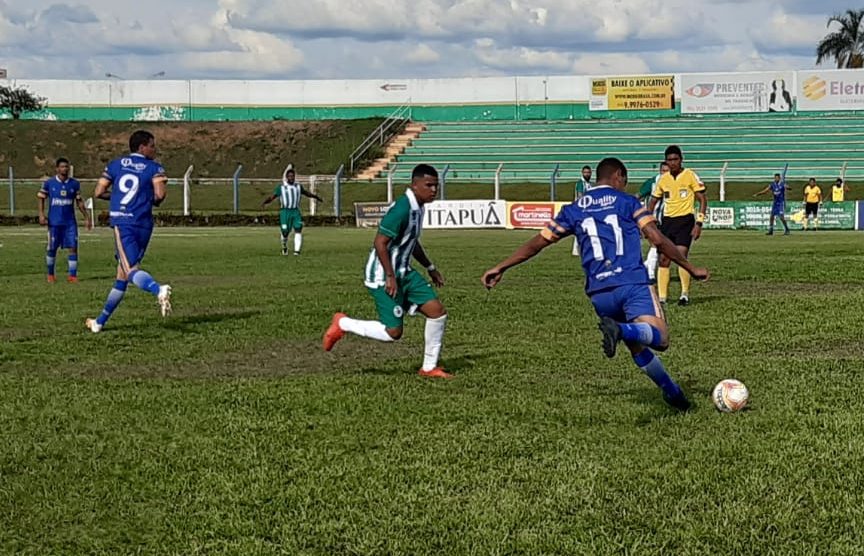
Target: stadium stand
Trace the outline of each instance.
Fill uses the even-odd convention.
[[[821,180],[837,178],[844,163],[848,163],[846,179],[864,178],[864,116],[797,115],[793,116],[678,118],[650,120],[613,120],[427,123],[424,132],[394,160],[397,165],[394,178],[406,180],[413,165],[422,162],[432,164],[441,169],[449,165],[448,179],[490,182],[500,164],[504,163],[501,178],[508,181],[547,182],[556,164],[560,164],[559,180],[577,179],[584,164],[593,166],[604,156],[619,156],[631,169],[631,180],[640,180],[653,175],[667,145],[678,144],[684,149],[687,166],[693,168],[707,181],[718,182],[723,164],[728,162],[727,181],[761,181],[790,163],[790,174],[798,179],[811,176]]]

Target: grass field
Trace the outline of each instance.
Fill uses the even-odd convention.
[[[203,180],[190,186],[190,211],[200,214],[227,214],[233,211],[233,185],[230,180],[212,181]],[[353,202],[384,202],[387,197],[386,180],[373,182],[350,181],[343,183],[341,195],[341,216],[353,215]],[[271,181],[241,181],[238,198],[239,212],[247,214],[259,214],[261,201],[272,193],[279,180],[275,179]],[[550,184],[526,183],[504,183],[501,187],[501,198],[517,202],[532,201],[548,201],[550,197]],[[447,181],[445,194],[447,199],[494,199],[494,184]],[[20,181],[15,184],[16,202],[15,215],[38,215],[37,193],[42,183],[33,181]],[[753,194],[764,188],[766,183],[732,183],[727,185],[726,201],[752,201],[771,202],[770,196],[764,196],[754,199]],[[183,185],[181,176],[169,186],[169,193],[165,203],[156,211],[183,214]],[[332,215],[334,211],[333,200],[334,193],[332,180],[317,182],[316,190],[325,202],[318,205],[318,214]],[[560,183],[556,189],[556,201],[571,201],[574,197],[574,183]],[[9,215],[9,195],[4,183],[0,182],[0,214]],[[804,184],[790,181],[793,190],[789,192],[787,198],[791,201],[802,201]],[[719,185],[708,184],[707,193],[709,202],[719,200]],[[95,185],[95,181],[81,183],[84,198],[91,196]],[[861,196],[860,188],[847,194],[847,200],[858,200]],[[406,184],[394,184],[394,193],[397,197],[405,188]],[[305,214],[309,212],[309,200],[304,197],[301,204]],[[826,199],[830,199],[830,185],[822,184]],[[107,210],[107,203],[97,202],[97,210]],[[278,211],[278,201],[266,209],[272,212]],[[635,194],[638,190],[636,184],[631,184],[629,190]]]
[[[860,395],[864,353],[864,250],[856,232],[812,232],[769,238],[757,232],[707,232],[694,249],[694,261],[712,268],[713,281],[695,285],[691,307],[668,309],[673,346],[662,358],[697,403],[694,411],[680,415],[664,406],[654,385],[623,355],[607,360],[570,246],[558,245],[509,275],[490,295],[479,284],[479,274],[531,235],[526,232],[426,232],[424,245],[449,282],[440,295],[451,313],[442,361],[458,378],[444,383],[415,376],[422,357],[423,319],[408,318],[404,340],[385,345],[348,337],[329,355],[320,350],[320,336],[335,309],[364,318],[375,314],[360,277],[372,231],[307,228],[303,257],[280,257],[276,229],[158,229],[144,267],[175,288],[175,315],[163,321],[153,299],[132,287],[102,335],[85,334],[83,319],[97,314],[112,283],[111,239],[106,229],[82,234],[80,284],[44,284],[42,229],[0,228],[0,276],[5,294],[0,310],[0,552],[7,554],[395,554],[858,554],[864,543],[864,398]],[[751,409],[739,414],[719,414],[707,398],[713,384],[727,376],[743,380],[751,389]]]

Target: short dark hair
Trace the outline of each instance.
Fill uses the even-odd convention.
[[[148,144],[152,140],[154,139],[154,135],[148,131],[144,130],[137,130],[131,134],[129,141],[130,152],[133,153],[138,152],[140,146]]]
[[[70,164],[70,162],[67,158],[63,157],[61,157],[57,159],[55,163],[55,168],[61,164],[63,163]]]
[[[610,179],[614,175],[616,171],[620,171],[623,177],[627,177],[627,169],[623,162],[617,158],[609,157],[601,160],[596,169],[596,177],[598,181]]]
[[[683,159],[683,155],[682,151],[680,147],[676,145],[670,145],[665,149],[664,156],[667,157],[671,154],[676,154]]]
[[[295,174],[296,175],[294,168],[288,168],[290,169],[286,170],[285,175],[291,174]]]
[[[411,179],[413,180],[427,176],[434,177],[438,178],[438,173],[436,169],[432,166],[427,164],[419,164],[413,168]]]
[[[659,168],[662,168],[663,166],[667,166],[668,168],[669,164],[665,161],[661,161],[659,164]]]
[[[582,167],[583,172],[586,169],[591,170],[591,167],[588,165],[586,165]]]
[[[781,174],[780,173],[776,173],[775,172],[774,177],[781,177]]]

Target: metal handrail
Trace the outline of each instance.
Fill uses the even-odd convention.
[[[381,146],[397,134],[399,128],[410,120],[411,106],[409,102],[399,107],[392,113],[351,153],[349,163],[349,173],[353,176],[355,169],[355,164],[359,160],[374,146]]]

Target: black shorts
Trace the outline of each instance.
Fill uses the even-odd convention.
[[[689,215],[673,217],[664,216],[659,230],[676,246],[683,246],[689,248],[692,242],[692,231],[695,225],[695,216],[691,214]]]
[[[811,203],[807,202],[809,203],[805,203],[805,216],[808,217],[812,215],[813,217],[817,217],[819,207],[819,203]]]

